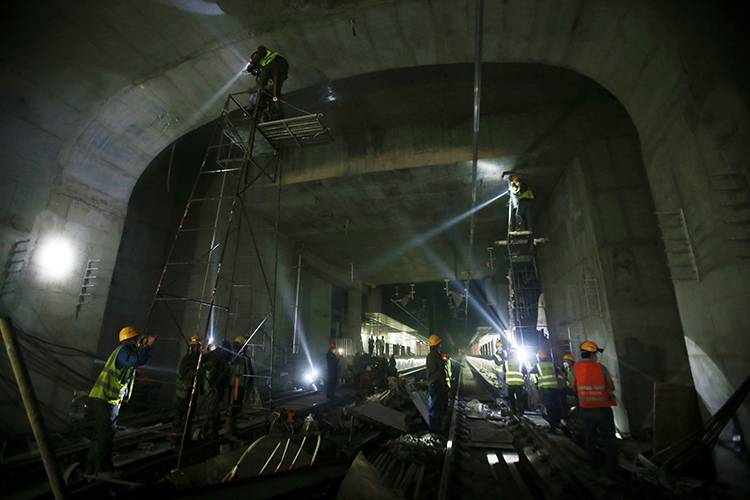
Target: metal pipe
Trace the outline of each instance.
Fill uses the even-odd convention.
[[[281,444],[281,441],[279,441],[270,455],[266,461],[257,476],[261,476],[279,448]]]
[[[476,204],[477,194],[478,161],[479,147],[480,108],[481,86],[482,37],[483,33],[483,12],[484,0],[477,0],[475,23],[475,50],[474,73],[473,128],[472,183],[470,229],[469,238],[469,272],[473,274],[473,250],[475,227],[475,215],[473,210]]]
[[[295,297],[294,313],[293,334],[292,353],[295,354],[297,353],[297,338],[299,315],[299,299],[301,280],[302,259],[302,255],[301,251],[298,255],[297,276],[296,290]]]
[[[54,498],[58,500],[65,498],[64,487],[57,461],[53,451],[49,445],[46,428],[30,379],[22,354],[9,321],[4,318],[0,318],[0,329],[12,370],[16,379],[24,407],[38,447]]]

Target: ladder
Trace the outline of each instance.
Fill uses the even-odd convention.
[[[656,212],[658,222],[667,257],[667,262],[672,280],[677,281],[700,281],[700,274],[693,244],[683,209],[679,208],[678,210]]]
[[[248,102],[251,92],[232,93],[226,98],[212,141],[206,150],[169,249],[152,297],[146,331],[187,343],[190,335],[202,336],[206,344],[231,340],[240,335],[250,337],[247,344],[257,378],[264,379],[270,392],[273,373],[276,288],[278,261],[279,216],[282,170],[280,156],[283,149],[331,142],[332,136],[321,122],[322,114],[308,114],[264,123],[259,120],[259,105],[251,115],[241,103]],[[255,192],[251,188],[262,184],[276,185],[277,209],[275,220],[271,223],[251,215],[246,208]],[[273,239],[263,239],[258,236],[259,231],[273,232]],[[263,242],[274,241],[270,250],[263,251]],[[262,95],[257,91],[255,97],[256,104]],[[265,352],[259,357],[258,350]]]
[[[9,250],[7,258],[0,283],[0,296],[12,294],[16,289],[21,272],[26,263],[30,239],[23,239],[15,241]]]

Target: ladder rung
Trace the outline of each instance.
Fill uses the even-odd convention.
[[[203,231],[212,230],[215,228],[211,227],[205,227],[201,228],[182,228],[177,232],[198,232]]]
[[[200,172],[201,175],[225,173],[238,171],[243,169],[241,168],[227,168],[229,169],[225,169],[205,170]]]

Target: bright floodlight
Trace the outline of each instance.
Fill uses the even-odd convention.
[[[312,368],[306,373],[304,378],[306,383],[311,384],[312,384],[317,380],[319,375],[318,371],[314,368]]]
[[[345,354],[344,353],[344,349],[343,348],[339,348],[338,350],[338,354],[341,355]]]
[[[52,237],[43,241],[37,251],[36,262],[40,269],[42,277],[49,280],[59,280],[68,276],[73,269],[75,261],[73,248],[68,240],[60,237]]]
[[[516,358],[518,362],[522,364],[528,364],[531,360],[531,353],[527,348],[523,347],[518,347],[516,351]]]

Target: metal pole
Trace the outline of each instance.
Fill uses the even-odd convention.
[[[51,489],[55,499],[65,499],[64,488],[58,464],[55,456],[48,442],[46,427],[44,423],[27,369],[23,360],[21,351],[9,321],[0,317],[0,330],[12,369],[18,385],[19,390],[29,422],[38,445],[40,455],[47,474]]]
[[[292,353],[295,354],[297,353],[297,334],[298,330],[299,308],[299,299],[301,280],[302,256],[301,251],[298,255],[297,276],[296,291],[295,296],[294,315],[293,332],[293,336]]]
[[[474,209],[476,205],[477,193],[477,185],[479,142],[480,110],[481,84],[482,39],[483,29],[483,0],[477,0],[475,23],[475,46],[474,79],[473,122],[473,141],[472,174],[471,213],[470,222],[469,245],[469,272],[473,274],[473,250],[475,227],[475,218]]]

